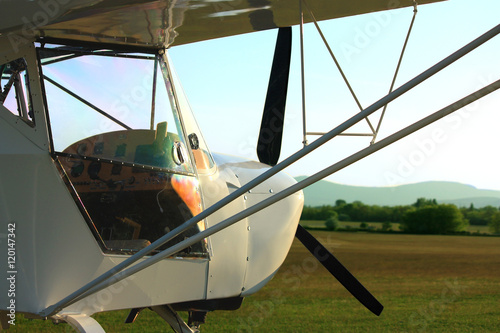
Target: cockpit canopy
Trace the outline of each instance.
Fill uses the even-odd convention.
[[[163,51],[156,54],[130,53],[107,50],[86,49],[55,45],[38,47],[51,127],[52,143],[54,155],[68,186],[104,252],[126,254],[138,251],[203,210],[203,204],[197,174],[210,172],[214,167],[213,159],[195,121],[177,78],[171,69],[168,57]],[[202,242],[184,251],[185,256],[206,256],[208,243]],[[178,236],[163,247],[182,240],[186,237],[205,229],[205,223],[200,221],[197,226]]]

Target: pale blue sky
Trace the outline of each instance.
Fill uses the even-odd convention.
[[[211,150],[256,159],[255,146],[258,134],[277,31],[265,31],[192,44],[173,48],[170,53],[196,116]],[[496,92],[468,108],[448,117],[392,146],[329,177],[328,180],[351,185],[385,186],[431,180],[457,181],[483,188],[500,190],[500,158],[497,148],[500,143],[500,92]],[[398,10],[321,22],[320,25],[364,108],[387,94],[401,49],[413,14],[412,7]],[[420,7],[396,85],[399,86],[499,23],[500,2],[496,0],[451,0]],[[380,139],[409,124],[500,78],[500,35],[390,105],[381,129]],[[308,131],[327,131],[359,111],[343,82],[313,25],[307,25],[305,31],[306,60],[307,122]],[[302,118],[301,113],[299,35],[298,29],[294,28],[293,50],[282,159],[300,149],[302,145]],[[332,142],[286,170],[293,176],[311,174],[368,145],[370,138],[336,138]],[[355,129],[366,132],[367,128],[364,122]],[[377,113],[369,119],[375,124],[379,118]]]

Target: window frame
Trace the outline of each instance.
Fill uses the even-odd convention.
[[[76,188],[71,179],[61,160],[65,158],[80,158],[84,160],[93,160],[106,163],[136,168],[141,167],[146,170],[169,173],[167,174],[194,177],[198,182],[198,176],[196,163],[191,148],[188,144],[184,144],[189,156],[188,162],[191,171],[184,172],[180,170],[174,169],[162,168],[149,165],[139,165],[130,161],[116,161],[112,159],[83,156],[76,154],[70,154],[52,149],[53,156],[56,163],[57,168],[61,174],[77,205],[96,239],[103,253],[107,254],[130,255],[130,252],[114,251],[109,249],[81,199]],[[161,75],[159,74],[157,79],[164,80],[165,88],[160,82],[162,89],[166,89],[169,95],[169,99],[171,106],[171,111],[178,119],[178,124],[180,127],[179,137],[182,137],[183,144],[189,142],[183,117],[183,110],[180,109],[174,82],[170,70],[170,66],[163,50],[151,54],[151,57],[143,57],[156,62],[155,67],[164,66],[164,70],[160,70]],[[48,63],[42,63],[39,52],[50,50],[43,46],[37,48],[39,59],[39,70],[43,88],[45,83],[43,73],[43,67]],[[206,258],[210,258],[210,252],[209,239],[204,239],[205,247],[204,254]],[[137,56],[125,54],[121,52],[117,52],[113,56],[128,58]],[[54,59],[54,62],[66,60],[72,58],[72,55],[63,55],[58,59]],[[54,148],[52,130],[49,129],[51,144]],[[51,115],[46,99],[45,102],[48,115]],[[99,55],[106,56],[110,56],[113,51]],[[200,190],[201,206],[203,210],[203,200]],[[95,53],[82,51],[82,54],[93,54]],[[206,222],[202,221],[205,226],[206,229]],[[191,258],[188,254],[185,258]],[[152,89],[155,90],[157,86]]]

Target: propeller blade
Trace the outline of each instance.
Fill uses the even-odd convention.
[[[355,298],[374,314],[378,316],[380,315],[383,309],[383,305],[355,278],[320,242],[299,224],[295,235],[304,245],[320,262]]]
[[[268,88],[257,146],[257,154],[260,162],[273,166],[277,164],[280,154],[283,130],[288,83],[291,57],[292,41],[292,31],[291,27],[279,28],[279,29]]]

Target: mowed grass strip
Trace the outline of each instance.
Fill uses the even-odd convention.
[[[442,236],[313,231],[314,235],[349,269],[385,307],[380,317],[375,316],[355,300],[312,256],[297,240],[293,244],[287,259],[273,280],[258,293],[245,299],[241,309],[234,311],[217,311],[208,315],[207,323],[202,326],[202,332],[414,332],[500,332],[500,237]],[[134,324],[122,324],[128,312],[122,311],[98,314],[94,316],[108,332],[169,332],[170,328],[150,310],[144,310]],[[12,332],[43,331],[69,332],[67,325],[56,325],[20,320]]]
[[[311,256],[299,242],[295,242],[288,258],[278,274],[263,291],[253,296],[274,310],[273,315],[265,315],[247,322],[249,328],[237,327],[244,332],[288,332],[315,331],[364,332],[368,331],[387,332],[419,331],[454,332],[500,331],[499,321],[500,315],[500,238],[453,236],[427,236],[357,233],[313,232],[337,257],[386,307],[380,318],[374,316],[354,299],[323,267],[314,264]],[[256,300],[252,310],[246,310],[249,318],[259,313],[259,304]],[[278,295],[273,308],[269,302],[273,300],[273,295]]]

